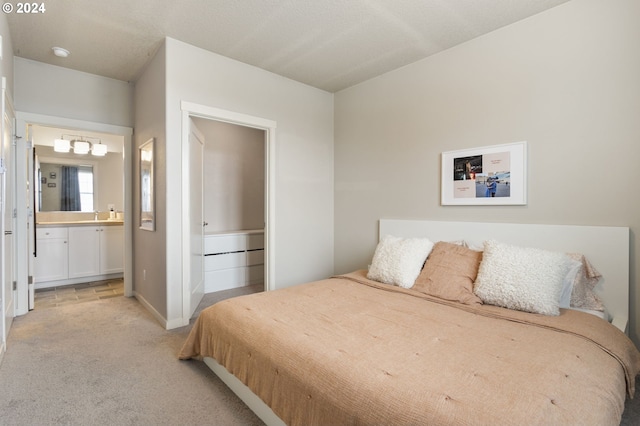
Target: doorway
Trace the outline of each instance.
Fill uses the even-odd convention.
[[[124,219],[124,163],[123,158],[124,136],[76,129],[31,124],[29,133],[34,147],[33,185],[35,228],[36,237],[33,252],[33,274],[34,292],[32,309],[48,308],[124,295],[123,279]],[[89,147],[89,152],[75,152],[75,146]]]
[[[263,198],[260,203],[263,210],[263,221],[259,231],[263,233],[263,250],[264,262],[261,276],[265,292],[271,289],[275,273],[274,262],[275,256],[274,245],[274,224],[272,218],[274,217],[275,179],[274,175],[275,171],[274,163],[275,159],[275,135],[276,123],[270,120],[191,103],[182,102],[183,118],[183,193],[185,197],[182,216],[186,222],[182,229],[191,229],[190,218],[190,203],[187,196],[190,192],[190,179],[194,178],[189,176],[190,164],[190,156],[189,139],[192,119],[203,120],[211,120],[259,130],[263,138]],[[183,322],[188,323],[191,313],[197,308],[192,306],[195,302],[192,297],[193,291],[192,277],[197,277],[202,272],[191,271],[191,257],[192,236],[187,232],[183,232],[183,266]],[[238,256],[249,256],[249,244],[235,250]],[[247,241],[255,240],[255,236],[247,236]]]
[[[16,315],[25,315],[34,305],[33,297],[35,290],[34,277],[34,254],[36,237],[36,202],[37,198],[33,156],[34,149],[33,129],[55,129],[56,134],[55,138],[68,139],[79,136],[93,136],[99,139],[108,135],[116,137],[120,142],[121,150],[118,154],[122,159],[121,177],[123,181],[121,212],[122,222],[121,228],[123,244],[123,292],[125,296],[132,296],[132,215],[131,140],[133,131],[131,128],[44,115],[17,112],[16,131],[18,138],[16,149],[20,164],[15,187],[20,189],[17,201],[17,217],[18,229],[23,231],[16,236],[18,263],[16,302]],[[108,206],[96,206],[103,216],[109,217]],[[47,179],[46,186],[50,183],[58,185],[58,182],[49,182],[50,176],[42,176]],[[83,278],[77,278],[72,284],[81,282]],[[102,140],[98,141],[94,139],[92,143],[101,144]],[[95,211],[86,213],[94,217]],[[109,189],[101,189],[108,193]],[[57,172],[53,172],[56,176],[58,181]]]

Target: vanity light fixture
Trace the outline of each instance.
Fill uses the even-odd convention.
[[[96,144],[94,144],[96,143],[92,144],[91,151],[92,155],[97,156],[102,156],[106,155],[107,151],[107,146],[100,143]]]
[[[54,151],[56,152],[67,153],[69,152],[71,147],[70,142],[69,140],[61,139],[55,139],[54,142]]]
[[[85,141],[79,141],[77,140],[73,142],[73,149],[75,154],[86,154],[89,152],[90,148],[90,143]]]
[[[91,151],[92,156],[104,156],[108,153],[108,148],[106,144],[102,144],[100,139],[75,135],[62,135],[62,138],[54,140],[54,152],[67,153],[73,148],[73,154],[86,155]],[[87,139],[94,139],[98,142],[91,142]],[[65,136],[69,139],[64,139]]]

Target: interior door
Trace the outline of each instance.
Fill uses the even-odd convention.
[[[204,295],[204,258],[203,254],[204,228],[205,224],[203,218],[203,172],[204,138],[202,134],[196,127],[194,122],[190,118],[189,151],[189,178],[190,252],[189,256],[190,270],[190,289],[191,291],[189,316],[193,315]]]
[[[0,311],[2,315],[2,334],[1,338],[2,348],[6,349],[7,338],[14,316],[14,295],[13,284],[15,280],[14,254],[15,250],[13,231],[15,226],[13,213],[14,209],[14,162],[15,151],[13,147],[15,116],[11,103],[6,93],[5,81],[3,77],[2,104],[2,125],[0,155],[2,164],[0,170],[0,269],[1,273]]]

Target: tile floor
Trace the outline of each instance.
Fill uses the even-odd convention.
[[[88,301],[110,298],[124,295],[124,284],[122,279],[107,280],[35,290],[34,299],[35,309],[41,309],[64,306],[71,304],[76,304]],[[221,300],[232,297],[264,291],[264,284],[255,284],[253,285],[205,294],[201,302],[191,318],[195,319],[199,314],[201,310]]]
[[[96,300],[122,296],[124,292],[122,279],[107,280],[55,287],[35,290],[34,299],[35,309],[41,309],[81,303]]]

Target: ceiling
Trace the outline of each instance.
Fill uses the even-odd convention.
[[[21,57],[125,81],[134,81],[163,42],[164,37],[170,37],[330,92],[335,92],[416,61],[563,3],[569,0],[134,0],[56,0],[45,2],[46,12],[37,14],[6,13],[15,55]],[[66,60],[54,56],[51,49],[54,45],[70,50],[71,54]]]

